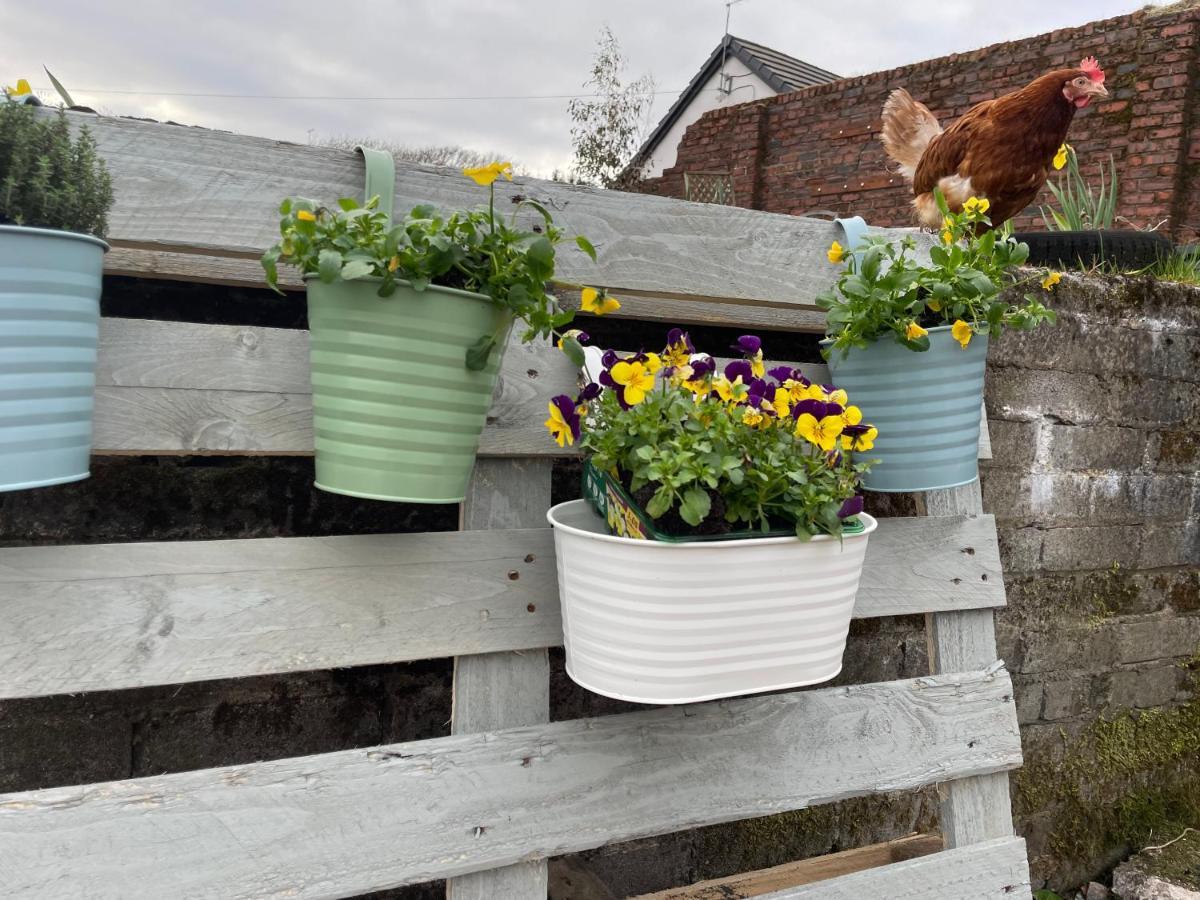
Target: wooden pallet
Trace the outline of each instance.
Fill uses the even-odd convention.
[[[926,677],[548,723],[548,648],[561,642],[553,544],[545,520],[555,448],[540,425],[549,395],[571,391],[575,374],[557,351],[513,346],[509,352],[458,533],[17,548],[0,550],[0,699],[107,690],[454,656],[452,736],[290,759],[0,796],[0,883],[10,898],[336,898],[446,877],[453,900],[531,900],[547,896],[547,858],[656,834],[780,812],[877,792],[942,785],[943,851],[832,877],[773,889],[769,897],[1011,898],[1030,895],[1024,843],[1012,833],[1007,773],[1022,762],[1011,678],[996,657],[992,611],[1005,600],[994,522],[982,513],[977,486],[923,496],[925,518],[883,520],[871,543],[854,616],[927,615],[932,673]],[[621,290],[636,317],[819,329],[811,298],[833,278],[821,254],[835,233],[825,222],[542,183],[523,183],[511,189],[554,197],[566,226],[586,232],[600,247],[599,276],[567,253],[564,273]],[[116,185],[111,271],[229,283],[250,277],[246,256],[270,242],[277,199],[290,192],[332,199],[357,192],[362,170],[352,154],[181,127],[100,118],[91,123]],[[305,332],[113,319],[104,321],[97,403],[97,453],[312,453]],[[460,206],[479,200],[466,181],[422,166],[399,171],[397,209],[422,199]]]

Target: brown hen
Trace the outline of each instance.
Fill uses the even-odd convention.
[[[1076,110],[1086,107],[1094,97],[1107,97],[1102,69],[1094,58],[1088,57],[1075,69],[1057,70],[1042,76],[1020,90],[977,104],[944,131],[928,108],[901,89],[893,91],[883,107],[881,140],[897,169],[912,185],[917,220],[926,227],[937,228],[942,220],[933,193],[936,188],[940,189],[951,209],[957,212],[970,196],[987,197],[993,228],[1019,213],[1033,202],[1046,180],[1055,154],[1063,143]]]

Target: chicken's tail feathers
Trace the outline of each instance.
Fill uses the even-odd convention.
[[[919,163],[928,145],[942,130],[932,112],[923,104],[915,99],[903,88],[898,88],[890,94],[883,107],[881,140],[888,155],[895,163],[895,170],[911,183]]]

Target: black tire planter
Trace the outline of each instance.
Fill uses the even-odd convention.
[[[1141,269],[1170,254],[1173,244],[1164,234],[1129,230],[1094,230],[1090,231],[1052,231],[1016,232],[1013,237],[1029,246],[1030,252],[1027,264],[1066,269],[1089,269],[1101,263],[1112,265],[1124,270]]]

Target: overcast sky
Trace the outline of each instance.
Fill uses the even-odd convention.
[[[143,116],[302,142],[312,134],[370,136],[414,143],[451,143],[507,153],[540,175],[570,162],[567,99],[450,100],[445,98],[576,94],[582,92],[600,27],[611,26],[628,58],[630,79],[649,71],[658,84],[652,120],[657,121],[722,38],[725,16],[724,0],[523,0],[362,0],[358,3],[260,0],[176,0],[161,3],[127,0],[0,0],[0,79],[9,84],[25,76],[35,88],[49,88],[45,63],[81,103],[111,114]],[[792,0],[742,0],[733,7],[729,31],[843,75],[860,74],[1126,13],[1145,4],[1134,0],[967,2],[963,0],[829,0],[817,4]],[[197,94],[274,95],[236,99],[190,96]],[[353,97],[443,99],[364,101]],[[1080,57],[1100,48],[1080,45]],[[283,99],[279,96],[339,99]]]

